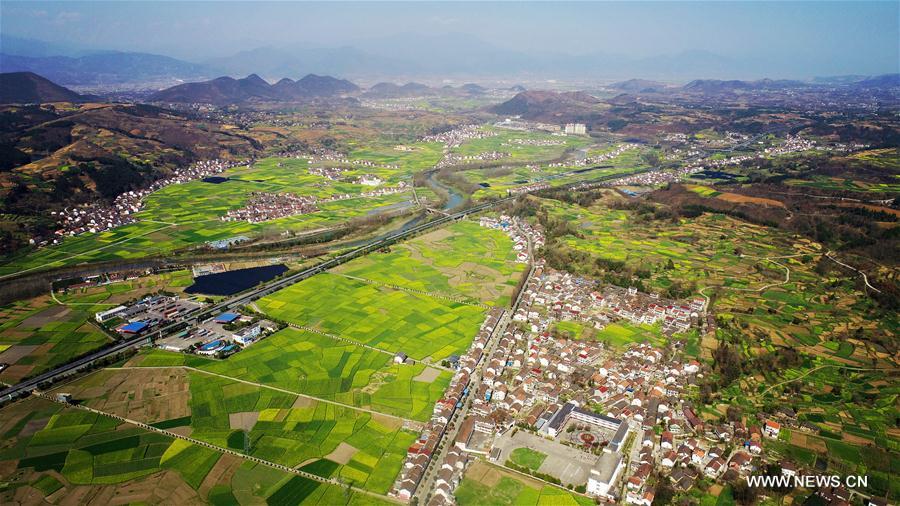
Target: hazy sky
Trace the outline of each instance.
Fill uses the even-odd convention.
[[[22,2],[0,1],[0,29],[7,34],[95,48],[156,52],[198,61],[260,46],[302,45],[321,47],[352,45],[365,49],[365,41],[410,32],[428,34],[453,33],[471,35],[501,47],[517,49],[527,53],[560,52],[575,54],[598,52],[637,57],[669,54],[689,50],[705,50],[730,57],[834,60],[837,68],[881,69],[885,72],[896,71],[900,41],[900,2],[578,2],[574,3],[364,2],[232,2],[226,1],[170,2],[121,1],[91,2]]]

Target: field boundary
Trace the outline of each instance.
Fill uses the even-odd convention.
[[[397,352],[390,351],[337,335],[328,333],[309,327],[299,325],[292,323],[287,323],[290,327],[324,336],[335,340],[349,343],[361,347],[365,348],[392,356],[396,356]],[[407,357],[406,361],[416,364],[421,364],[433,368],[443,370],[448,372],[455,373],[454,369],[437,364],[417,360]]]
[[[442,299],[449,300],[453,302],[480,307],[488,310],[494,307],[479,302],[473,301],[469,298],[456,296],[437,292],[431,292],[409,288],[387,283],[380,282],[365,278],[329,271],[325,271],[326,273],[357,281],[374,286],[378,286],[400,291]]]
[[[284,465],[262,459],[203,441],[155,427],[151,425],[85,406],[81,405],[75,405],[59,401],[52,395],[41,393],[32,393],[35,395],[66,406],[80,409],[127,423],[152,432],[160,433],[173,438],[187,441],[193,444],[211,449],[220,453],[234,456],[315,481],[350,489],[356,492],[365,494],[398,504],[402,504],[397,499],[353,486],[334,479],[326,478]]]

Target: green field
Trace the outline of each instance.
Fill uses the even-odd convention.
[[[497,133],[495,136],[469,140],[454,148],[452,152],[459,155],[470,156],[488,152],[508,153],[509,155],[500,161],[522,163],[546,161],[558,158],[568,149],[582,148],[590,143],[590,139],[585,136],[557,136],[547,133],[536,132],[514,131],[491,127],[484,127],[485,130]],[[527,141],[550,142],[559,143],[559,145],[528,145]],[[525,144],[517,141],[526,141]]]
[[[101,330],[89,322],[96,311],[106,309],[110,306],[96,305],[62,306],[53,302],[48,296],[16,302],[0,308],[0,350],[0,361],[11,365],[0,374],[0,380],[14,382],[28,376],[38,374],[111,342],[110,338]]]
[[[56,470],[72,485],[94,485],[117,484],[168,469],[176,470],[188,485],[196,489],[220,457],[217,452],[160,434],[148,432],[123,424],[111,418],[76,409],[64,409],[60,406],[42,401],[33,404],[37,411],[23,421],[44,420],[42,427],[30,436],[19,436],[23,426],[13,426],[4,436],[8,438],[19,438],[15,445],[5,449],[0,460],[18,459],[18,469],[29,468],[37,472]],[[177,450],[185,454],[180,458],[171,458]],[[45,478],[44,486],[51,487]]]
[[[282,218],[261,223],[224,221],[220,219],[227,211],[243,207],[252,192],[290,193],[326,197],[336,194],[357,195],[372,188],[361,185],[331,180],[307,173],[307,161],[288,158],[264,158],[251,167],[237,167],[220,174],[232,180],[219,184],[206,183],[200,180],[166,186],[146,197],[143,209],[134,216],[140,221],[98,233],[89,233],[64,239],[61,244],[30,251],[23,251],[5,259],[0,268],[0,275],[11,274],[23,270],[63,266],[75,263],[143,258],[154,254],[163,255],[240,235],[254,237],[264,233],[296,232],[332,226],[352,218],[408,201],[412,198],[410,192],[367,198],[357,198],[321,203],[318,212]],[[390,186],[410,178],[414,167],[420,164],[419,160],[399,169],[371,169],[367,167],[348,172],[348,177],[358,174],[377,174]]]
[[[601,163],[599,167],[594,168],[572,165],[551,166],[545,163],[528,166],[521,166],[466,170],[461,173],[469,182],[483,186],[474,193],[474,198],[482,198],[492,196],[505,196],[509,190],[528,184],[543,182],[553,187],[583,181],[590,181],[609,176],[627,174],[648,168],[647,164],[641,157],[642,149],[632,149]],[[605,149],[589,151],[589,155],[599,154],[595,151],[609,151],[612,147]]]
[[[595,502],[587,497],[573,494],[563,489],[525,478],[483,463],[478,463],[470,468],[454,493],[457,503],[461,506],[590,506]]]
[[[515,253],[511,239],[502,231],[481,227],[476,221],[461,221],[409,241],[393,246],[389,252],[376,252],[339,267],[335,272],[411,289],[448,295],[461,295],[469,299],[495,305],[505,305],[509,303],[510,296],[525,268],[524,264],[515,262]]]
[[[32,398],[0,410],[0,428],[3,432],[3,440],[0,444],[0,479],[5,484],[0,489],[0,503],[9,504],[35,501],[34,490],[44,497],[73,497],[85,491],[85,485],[90,485],[92,492],[117,496],[132,494],[165,503],[260,504],[264,503],[297,505],[382,504],[377,498],[350,491],[345,488],[305,479],[254,462],[244,462],[190,442],[119,423],[111,418],[72,408],[67,409],[43,399]],[[237,464],[234,473],[222,473],[230,466]]]
[[[327,477],[338,476],[357,485],[381,493],[387,491],[399,469],[408,447],[416,437],[413,433],[399,430],[399,422],[351,409],[297,397],[293,395],[192,372],[190,378],[193,437],[221,446],[235,449],[266,460],[290,466],[302,466],[311,473]],[[241,412],[257,419],[249,428],[237,428],[231,418]],[[338,450],[339,445],[346,446],[346,464],[321,459]]]
[[[595,331],[594,337],[596,340],[604,342],[616,348],[623,349],[633,344],[642,343],[647,341],[656,346],[661,346],[665,345],[665,340],[661,333],[659,325],[635,324],[625,321],[607,324],[603,329]]]
[[[258,300],[257,306],[265,313],[275,318],[393,352],[404,352],[416,360],[428,358],[434,363],[454,354],[460,354],[468,348],[484,318],[484,311],[479,307],[414,293],[377,286],[335,275],[318,275]]]
[[[380,412],[423,421],[430,418],[434,402],[440,398],[450,381],[450,373],[442,370],[432,378],[418,379],[425,369],[424,365],[399,365],[394,363],[390,355],[317,334],[291,328],[287,328],[222,361],[210,361],[201,367],[206,370],[240,379],[278,387],[316,397],[373,409]]]
[[[524,447],[520,447],[513,450],[510,455],[509,460],[518,466],[526,468],[532,471],[537,471],[545,460],[547,455],[541,452]]]

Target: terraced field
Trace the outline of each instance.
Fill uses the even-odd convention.
[[[475,306],[374,285],[336,275],[318,275],[279,291],[258,301],[257,306],[265,313],[275,318],[392,352],[403,352],[418,360],[429,358],[434,363],[454,354],[459,354],[468,348],[484,318],[484,309]]]

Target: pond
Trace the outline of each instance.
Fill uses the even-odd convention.
[[[185,289],[186,293],[210,295],[220,295],[225,296],[235,294],[275,278],[288,270],[286,266],[281,264],[267,266],[241,269],[196,277],[193,284]]]

